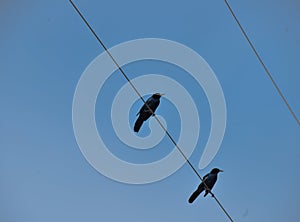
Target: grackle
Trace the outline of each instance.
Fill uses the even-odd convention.
[[[188,201],[189,203],[193,203],[194,200],[205,190],[204,198],[206,196],[213,187],[217,180],[217,176],[219,172],[223,172],[224,171],[217,168],[213,168],[210,173],[206,174],[203,178],[203,180],[200,184],[197,189],[190,197]],[[209,190],[207,188],[208,186]],[[206,187],[205,185],[206,183]]]
[[[151,96],[151,97],[147,99],[146,104],[145,103],[137,114],[139,116],[135,123],[134,128],[134,132],[138,132],[140,129],[144,121],[145,121],[152,115],[154,115],[154,113],[158,106],[160,102],[160,97],[165,94],[156,93]]]

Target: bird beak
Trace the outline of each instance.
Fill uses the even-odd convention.
[[[223,170],[219,170],[219,172],[225,172]]]
[[[165,93],[161,93],[160,96],[166,95],[165,94]]]

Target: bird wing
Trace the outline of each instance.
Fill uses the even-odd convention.
[[[202,190],[206,188],[206,186],[204,184],[207,179],[209,174],[207,174],[201,179],[203,179],[201,183],[200,184],[199,183],[198,190]]]
[[[155,111],[155,110],[152,109],[156,108],[152,106],[155,105],[155,102],[153,98],[151,97],[148,99],[147,99],[145,103],[140,110],[136,115],[138,115],[142,113],[151,113]],[[150,110],[151,108],[152,112]]]
[[[137,116],[141,113],[144,108],[145,110],[146,105],[145,107],[145,104],[144,104],[136,115]]]
[[[206,174],[203,178],[203,182],[204,181],[208,178],[209,174],[210,173]]]
[[[203,188],[206,189],[207,185],[208,187],[207,180],[210,174],[209,173],[207,174],[203,177],[203,181],[200,183],[199,188]],[[206,186],[204,184],[205,182]]]
[[[137,114],[135,115],[138,115],[143,112],[149,112],[150,111],[148,107],[149,106],[150,108],[151,104],[151,100],[153,100],[153,98],[151,97],[147,99],[145,103],[141,108]]]

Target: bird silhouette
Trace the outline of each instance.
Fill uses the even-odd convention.
[[[224,171],[217,168],[213,168],[210,173],[206,174],[203,178],[203,180],[200,184],[197,189],[190,197],[188,201],[189,203],[193,203],[194,200],[205,190],[204,198],[206,196],[213,187],[217,180],[217,177],[219,172],[223,172]],[[209,190],[207,189],[208,186]],[[206,183],[206,187],[205,185]]]
[[[165,94],[156,93],[151,96],[151,97],[147,99],[146,103],[142,106],[140,110],[137,114],[139,116],[135,123],[134,128],[134,132],[139,132],[140,129],[144,121],[145,121],[152,115],[154,115],[154,113],[158,106],[160,102],[160,97]]]

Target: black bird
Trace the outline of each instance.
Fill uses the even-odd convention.
[[[144,121],[145,121],[152,115],[154,115],[154,113],[158,106],[160,102],[160,97],[165,94],[156,93],[151,96],[151,97],[147,99],[146,104],[145,103],[137,114],[139,116],[135,123],[134,128],[134,132],[138,132],[140,129]],[[152,113],[151,111],[152,109]]]
[[[213,168],[210,173],[206,174],[203,178],[203,180],[200,184],[197,189],[190,197],[188,201],[190,202],[188,203],[193,203],[194,200],[205,190],[204,198],[209,192],[207,189],[207,187],[211,190],[216,182],[217,180],[217,176],[219,172],[223,172],[224,171],[217,168]],[[206,186],[204,184],[205,182]]]

